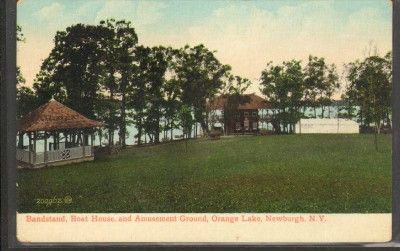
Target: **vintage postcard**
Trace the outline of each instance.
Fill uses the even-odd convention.
[[[134,243],[323,243],[386,242],[392,239],[392,96],[392,0],[344,0],[203,0],[18,0],[17,5],[17,132],[16,136],[17,182],[17,239],[23,243],[129,242]]]

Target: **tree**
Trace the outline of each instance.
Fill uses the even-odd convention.
[[[335,92],[339,90],[340,86],[339,77],[336,70],[336,65],[332,64],[327,67],[327,71],[326,78],[321,89],[321,95],[319,101],[322,111],[322,118],[324,118],[325,107],[327,106],[328,108],[328,118],[330,118],[331,114],[330,106],[332,105],[333,101],[333,96]]]
[[[182,102],[193,109],[195,121],[201,124],[203,132],[209,133],[209,129],[207,125],[207,111],[206,106],[207,100],[215,96],[222,88],[224,83],[223,79],[231,68],[230,66],[221,64],[214,55],[214,53],[201,44],[194,47],[185,46],[185,47],[176,52],[176,57],[175,70],[177,79],[182,90],[181,97]]]
[[[79,24],[68,27],[65,31],[58,31],[54,39],[55,45],[47,59],[43,63],[39,73],[34,84],[34,88],[41,102],[47,102],[50,97],[58,97],[70,107],[75,110],[90,118],[95,118],[95,104],[100,87],[101,74],[103,73],[102,63],[103,55],[99,42],[104,38],[105,30],[97,26]]]
[[[138,144],[141,144],[141,139],[142,135],[146,134],[150,137],[150,141],[158,143],[159,141],[159,135],[161,130],[160,121],[163,114],[165,75],[168,65],[168,49],[161,47],[147,48],[149,47],[137,46],[135,53],[136,72],[132,76],[132,94],[128,99],[128,103],[129,107],[133,108],[135,112],[132,114],[133,122],[137,126],[138,133],[136,136],[138,140]]]
[[[164,130],[170,130],[170,140],[174,139],[173,138],[173,130],[177,128],[178,126],[179,125],[174,122],[179,119],[176,111],[179,111],[181,106],[182,106],[182,102],[180,101],[179,97],[181,94],[181,90],[178,82],[176,79],[172,78],[172,79],[166,81],[165,83],[164,90],[165,98],[163,106],[165,110],[164,115],[164,117],[166,125],[164,126]],[[166,133],[165,135],[165,139],[167,137]]]
[[[186,139],[186,152],[187,150],[187,140],[188,140],[191,129],[195,121],[193,118],[192,113],[192,111],[190,107],[186,105],[182,105],[180,110],[179,113],[179,117],[180,125],[183,131],[184,138]]]
[[[333,94],[337,91],[340,86],[339,81],[338,83],[339,78],[334,64],[327,65],[324,58],[320,58],[316,57],[310,55],[308,62],[304,70],[304,103],[303,112],[305,112],[307,106],[313,107],[314,113],[314,117],[318,117],[316,111],[317,107],[321,107],[322,112],[321,117],[324,117],[325,107],[332,105],[332,98]]]
[[[294,132],[294,126],[302,116],[300,109],[301,108],[304,90],[303,74],[301,65],[301,61],[292,60],[292,61],[285,62],[281,65],[274,66],[271,62],[267,64],[267,68],[261,73],[261,92],[267,97],[273,108],[277,110],[277,113],[272,117],[274,128],[277,133],[281,133],[281,125],[285,133]]]
[[[351,119],[353,119],[356,115],[356,109],[351,99],[347,93],[345,93],[341,95],[341,101],[338,101],[339,105],[337,106],[338,108],[338,118]]]
[[[380,134],[382,123],[386,120],[388,124],[386,125],[390,126],[390,122],[389,115],[391,107],[391,92],[392,88],[391,75],[391,58],[389,53],[385,57],[375,56],[371,56],[362,61],[353,62],[347,65],[347,79],[349,83],[346,90],[346,95],[351,102],[359,107],[359,121],[364,127],[368,127],[372,122],[374,125],[376,134]],[[375,140],[376,146],[377,148],[377,143]]]
[[[129,108],[134,109],[134,113],[131,116],[133,120],[133,124],[136,126],[138,133],[133,137],[137,138],[137,144],[141,146],[141,139],[144,134],[144,125],[146,102],[146,91],[147,81],[148,59],[149,49],[140,45],[135,48],[135,59],[136,71],[131,73],[135,76],[132,76],[131,90],[131,94],[127,98],[127,104]]]
[[[147,71],[147,84],[146,89],[147,93],[146,96],[147,102],[145,126],[147,132],[151,140],[155,143],[159,143],[159,136],[161,132],[160,121],[164,113],[163,109],[164,101],[165,74],[167,70],[168,66],[169,50],[163,47],[154,47],[149,50],[148,57],[149,67]]]
[[[107,69],[107,79],[103,86],[109,90],[109,98],[112,102],[118,95],[120,102],[119,113],[119,117],[113,121],[117,121],[119,129],[119,140],[122,147],[126,146],[127,123],[129,115],[127,115],[128,109],[128,105],[127,96],[130,95],[133,89],[132,85],[137,71],[136,66],[134,63],[135,55],[135,48],[138,41],[138,37],[133,27],[131,27],[131,23],[124,20],[116,21],[113,18],[105,21],[100,21],[100,26],[104,28],[108,33],[108,37],[104,41],[105,58],[104,63],[105,67]],[[117,116],[112,111],[112,105],[110,108],[110,116],[115,118]],[[113,129],[115,128],[115,123],[111,122]],[[113,131],[111,128],[110,133]]]
[[[123,21],[110,20],[101,21],[99,25],[89,25],[77,24],[69,27],[64,31],[58,31],[54,39],[55,45],[50,54],[44,61],[35,82],[34,87],[40,103],[46,102],[53,97],[66,104],[73,109],[90,118],[102,120],[106,124],[108,131],[108,140],[110,145],[114,143],[113,133],[118,127],[121,145],[125,146],[127,120],[127,97],[132,90],[132,77],[136,67],[133,63],[135,47],[138,39],[134,29],[129,22]]]
[[[241,78],[240,76],[235,76],[231,75],[228,79],[226,87],[224,92],[222,95],[226,96],[226,101],[224,105],[223,114],[224,126],[225,126],[224,130],[227,131],[228,125],[232,125],[234,122],[234,117],[238,114],[238,110],[239,106],[248,102],[249,102],[249,97],[243,95],[244,93],[251,84],[249,80],[245,78]]]

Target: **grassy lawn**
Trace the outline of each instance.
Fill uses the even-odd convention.
[[[391,212],[391,135],[383,135],[379,136],[379,151],[374,150],[373,135],[290,135],[285,136],[246,136],[226,138],[219,140],[193,140],[188,143],[187,151],[183,142],[177,142],[155,146],[129,149],[119,155],[91,162],[34,170],[18,169],[18,204],[19,212],[152,212],[213,212],[253,212],[366,213]],[[64,198],[71,195],[72,203],[38,204],[37,199]]]

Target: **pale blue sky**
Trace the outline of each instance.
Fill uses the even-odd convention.
[[[305,60],[309,54],[325,57],[329,63],[336,63],[341,71],[343,63],[365,56],[365,49],[371,41],[377,46],[380,53],[385,54],[391,47],[391,4],[389,0],[243,0],[168,0],[163,1],[147,0],[22,0],[18,5],[18,24],[21,25],[27,41],[18,46],[18,62],[29,86],[31,85],[35,76],[39,70],[41,62],[48,54],[52,47],[52,41],[57,30],[62,30],[75,23],[95,24],[106,18],[124,19],[132,21],[139,37],[139,43],[151,46],[160,45],[179,47],[188,43],[192,45],[203,43],[212,50],[217,50],[216,56],[223,62],[232,66],[235,73],[248,78],[255,84],[249,91],[256,91],[259,76],[268,61],[280,62],[294,58]]]

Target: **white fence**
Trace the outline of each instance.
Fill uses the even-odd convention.
[[[43,152],[36,153],[17,148],[16,151],[16,156],[17,160],[27,163],[34,164],[40,164],[44,163],[60,161],[72,159],[77,159],[85,157],[89,157],[93,155],[92,146],[83,146],[85,147],[79,146],[81,147],[68,148],[62,149]],[[47,154],[47,162],[46,159],[45,154]]]
[[[30,158],[31,160],[32,158],[33,153],[30,152],[22,149],[17,148],[16,151],[16,159],[23,162],[30,163]],[[29,155],[31,155],[31,158],[30,157]]]
[[[343,119],[302,119],[296,124],[295,133],[313,134],[311,133],[320,134],[325,134],[323,133],[332,134],[350,134],[359,133],[359,126],[357,122],[351,120]]]

